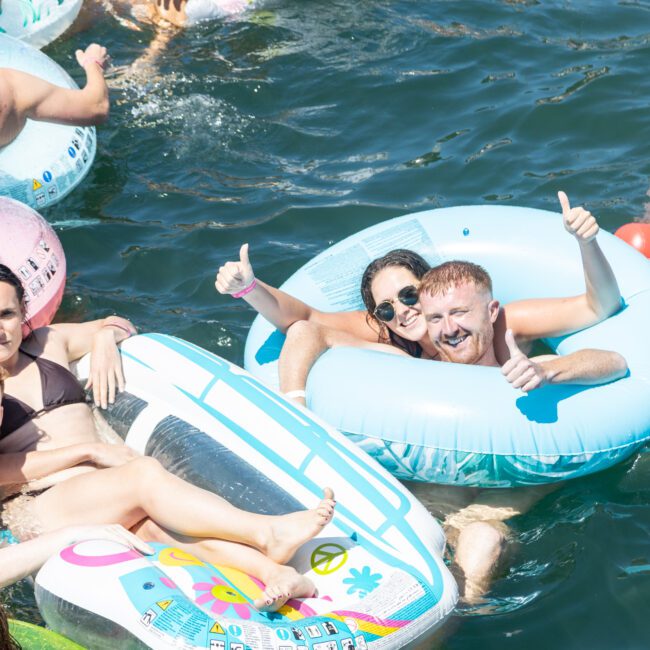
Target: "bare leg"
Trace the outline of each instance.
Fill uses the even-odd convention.
[[[517,515],[525,513],[542,498],[559,486],[555,484],[525,488],[484,490],[480,492],[475,502],[446,517],[444,523],[450,545],[455,551],[454,558],[456,576],[462,586],[463,599],[469,604],[478,603],[489,589],[492,581],[508,548],[509,529],[504,522]]]
[[[158,67],[158,61],[169,43],[180,30],[173,26],[157,25],[155,34],[148,46],[140,56],[129,65],[110,69],[108,85],[112,89],[117,89],[129,86],[133,84],[148,84],[160,79]]]
[[[326,351],[329,347],[326,341],[322,327],[305,321],[297,321],[288,328],[285,341],[280,355],[278,368],[279,374],[280,390],[284,393],[291,393],[305,390],[308,373],[321,354]],[[304,396],[296,396],[292,398],[299,403],[305,405],[306,401]]]
[[[559,486],[553,485],[508,489],[479,489],[454,486],[430,485],[422,483],[406,483],[408,487],[433,515],[443,520],[448,544],[452,550],[454,558],[452,570],[458,582],[463,600],[469,604],[479,603],[489,588],[509,548],[509,528],[504,522],[513,517],[526,512],[542,498]]]
[[[509,529],[503,522],[491,521],[476,521],[459,530],[449,527],[445,527],[449,544],[453,550],[454,560],[452,567],[452,572],[457,580],[463,601],[469,605],[478,604],[489,590],[493,580],[503,562],[505,553],[508,547]]]
[[[377,343],[370,343],[343,331],[330,328],[306,321],[297,321],[288,328],[285,342],[280,355],[278,368],[279,372],[280,388],[283,393],[288,393],[305,390],[308,374],[317,359],[329,348],[345,346],[350,347],[361,347],[394,354],[405,354],[400,350],[388,345]],[[294,397],[296,401],[304,405],[305,397]]]
[[[209,539],[196,539],[176,534],[162,528],[150,519],[146,519],[137,524],[133,530],[141,539],[151,542],[158,542],[178,547],[210,563],[231,567],[260,579],[265,585],[265,589],[260,598],[254,601],[254,606],[265,611],[278,611],[290,598],[301,598],[313,596],[315,592],[315,586],[311,580],[298,572],[292,567],[278,564],[256,549],[229,541]]]
[[[31,514],[37,518],[44,532],[68,525],[102,523],[119,523],[128,529],[148,516],[162,527],[188,537],[224,539],[253,546],[276,562],[284,564],[293,556],[298,547],[317,534],[332,519],[334,504],[332,491],[326,488],[324,500],[314,509],[276,517],[242,511],[215,494],[191,485],[168,472],[153,458],[143,457],[121,466],[104,469],[71,478],[51,488],[30,502]]]

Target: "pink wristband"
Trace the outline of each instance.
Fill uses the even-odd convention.
[[[231,294],[233,298],[240,298],[246,295],[252,291],[256,286],[258,281],[254,278],[250,285],[249,285],[245,288],[237,293]]]
[[[103,70],[105,70],[105,68],[103,62],[97,59],[93,58],[84,57],[84,64],[87,64],[88,62],[95,63]]]

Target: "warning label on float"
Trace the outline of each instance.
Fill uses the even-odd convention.
[[[330,306],[342,309],[363,309],[359,287],[363,272],[371,261],[391,250],[399,248],[413,249],[419,251],[425,251],[425,257],[431,266],[440,263],[441,259],[435,250],[432,241],[418,219],[411,219],[393,226],[382,229],[378,232],[359,239],[342,249],[306,265],[305,270],[310,278],[327,298]]]
[[[183,647],[181,639],[185,639],[194,644],[207,645],[208,626],[211,622],[205,613],[198,609],[190,603],[171,599],[156,602],[162,610],[152,620],[149,616],[149,622],[152,631],[155,630],[176,640],[177,647]],[[153,610],[148,610],[148,614],[154,613]]]

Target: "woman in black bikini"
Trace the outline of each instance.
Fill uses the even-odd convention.
[[[147,541],[160,541],[184,548],[210,561],[234,567],[260,578],[268,587],[256,606],[275,610],[290,598],[312,596],[315,587],[309,579],[284,565],[304,542],[316,535],[332,519],[334,504],[330,489],[315,509],[277,517],[259,515],[239,510],[218,496],[185,482],[166,471],[155,459],[140,456],[123,444],[102,443],[96,432],[92,414],[73,375],[68,371],[68,363],[92,351],[91,380],[96,402],[105,405],[124,384],[116,345],[135,330],[128,321],[114,317],[81,324],[59,324],[37,330],[24,340],[21,332],[24,318],[23,289],[19,280],[6,266],[0,265],[0,366],[7,375],[0,413],[0,486],[6,495],[2,505],[2,521],[21,541],[70,525],[120,524]]]

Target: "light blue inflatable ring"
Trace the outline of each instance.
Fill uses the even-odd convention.
[[[306,394],[311,409],[348,435],[399,478],[449,484],[502,487],[553,482],[603,470],[633,454],[650,437],[650,264],[641,254],[609,233],[601,232],[597,238],[616,274],[624,300],[624,309],[607,321],[572,335],[545,341],[561,355],[585,348],[617,350],[628,360],[629,376],[602,386],[546,386],[527,395],[512,389],[496,368],[454,365],[346,348],[331,350],[321,357],[310,373]],[[368,262],[394,248],[411,248],[422,254],[432,266],[451,259],[467,259],[483,265],[493,277],[495,296],[502,304],[525,298],[578,295],[585,290],[577,242],[564,230],[561,215],[540,210],[498,206],[469,206],[416,213],[373,226],[329,248],[298,271],[282,287],[320,310],[333,311],[362,308],[359,290],[361,274]],[[277,386],[277,357],[284,337],[260,316],[250,329],[244,361],[248,371]]]
[[[57,38],[73,23],[80,11],[83,0],[2,0],[0,14],[0,31],[40,49]]]
[[[94,127],[78,127],[28,120],[26,125],[15,140],[0,150],[0,195],[11,197],[39,210],[58,202],[75,188],[84,179],[92,164],[96,151],[96,136]],[[11,37],[0,34],[0,67],[16,69],[44,79],[60,87],[77,88],[76,84],[63,69],[41,52]]]

